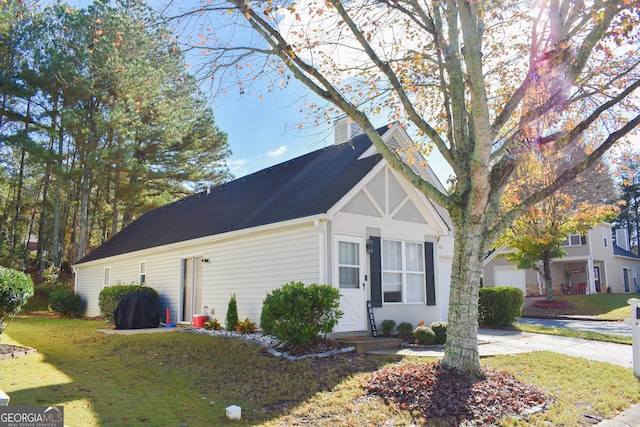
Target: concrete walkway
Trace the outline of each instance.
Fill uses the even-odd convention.
[[[602,362],[606,362],[632,369],[632,346],[566,337],[538,334],[516,331],[485,329],[480,328],[478,334],[478,348],[481,357],[537,351],[549,351]],[[443,348],[408,348],[372,351],[372,353],[383,354],[395,354],[417,356],[441,357],[444,353]]]

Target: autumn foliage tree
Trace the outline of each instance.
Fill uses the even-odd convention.
[[[495,247],[505,245],[512,250],[505,253],[504,257],[521,269],[534,269],[544,279],[546,300],[553,300],[553,282],[551,272],[551,263],[553,259],[561,258],[567,254],[561,245],[572,234],[585,234],[598,222],[615,220],[617,204],[607,203],[607,195],[615,194],[615,189],[605,164],[600,164],[587,171],[574,182],[528,209],[526,213],[515,221],[496,242]],[[538,188],[548,187],[555,179],[553,163],[563,160],[559,152],[549,159],[535,149],[525,154],[527,159],[521,163],[514,175],[515,180],[508,185],[503,195],[503,209],[508,210],[536,192]],[[604,182],[606,185],[594,185],[594,182]]]
[[[377,0],[306,0],[294,2],[274,0],[211,0],[175,17],[178,24],[186,20],[201,31],[180,41],[204,52],[203,67],[221,91],[237,86],[249,94],[261,75],[276,89],[293,77],[305,84],[320,102],[307,105],[319,124],[345,113],[364,130],[384,159],[423,193],[448,210],[455,227],[455,243],[448,316],[449,326],[443,365],[470,376],[482,376],[477,343],[478,292],[483,259],[497,238],[518,218],[594,164],[614,144],[634,130],[640,121],[637,109],[637,89],[640,85],[638,41],[639,1],[507,1],[444,0],[440,2]],[[557,178],[505,210],[500,202],[507,185],[512,182],[522,154],[553,142],[558,150],[586,139],[596,142],[592,150],[554,174]],[[453,171],[451,192],[446,195],[414,173],[395,151],[385,145],[376,131],[375,121],[401,121],[414,136],[418,146],[436,148]]]

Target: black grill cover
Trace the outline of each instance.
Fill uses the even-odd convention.
[[[154,328],[159,327],[159,303],[152,295],[145,293],[131,293],[122,297],[117,303],[114,310],[114,320],[116,329],[131,329]]]

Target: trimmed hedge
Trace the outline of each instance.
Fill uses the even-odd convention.
[[[30,276],[20,271],[8,268],[0,267],[0,335],[4,330],[5,326],[4,321],[7,315],[18,313],[27,302],[27,301],[34,293],[34,285]]]
[[[436,336],[436,344],[445,344],[446,342],[447,331],[448,323],[446,322],[436,322],[432,324],[431,323],[430,327],[434,332]]]
[[[50,293],[50,308],[62,317],[71,317],[69,318],[79,317],[82,311],[82,301],[81,296],[68,289],[59,289]]]
[[[329,285],[312,284],[307,286],[300,282],[290,282],[268,294],[264,300],[261,314],[260,325],[264,333],[276,336],[277,338],[290,344],[305,344],[331,332],[343,314],[339,309],[340,296],[339,290]]]
[[[381,322],[380,328],[382,336],[387,337],[391,336],[396,327],[396,323],[394,320],[390,319],[386,319]]]
[[[412,324],[408,322],[400,322],[402,323],[398,324],[396,329],[398,333],[401,338],[410,343],[413,339],[413,332],[414,328]]]
[[[499,287],[490,287],[480,288],[479,293],[479,323],[484,325],[493,326],[506,326],[511,325],[516,322],[521,315],[524,302],[524,294],[522,290],[518,288],[505,286]]]
[[[436,336],[434,332],[430,327],[426,326],[419,326],[413,331],[413,335],[419,344],[426,345],[432,345],[436,343]]]
[[[99,306],[101,314],[106,322],[113,322],[114,310],[117,303],[124,295],[137,292],[142,293],[147,293],[153,296],[157,300],[159,300],[159,296],[156,290],[150,287],[141,285],[115,285],[104,288],[99,295]]]

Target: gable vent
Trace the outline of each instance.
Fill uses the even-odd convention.
[[[351,140],[354,137],[363,133],[361,127],[350,118],[346,116],[337,120],[334,125],[334,144],[337,145],[344,143]]]
[[[402,148],[400,144],[394,136],[388,140],[387,145],[388,146],[393,149],[400,149]]]

